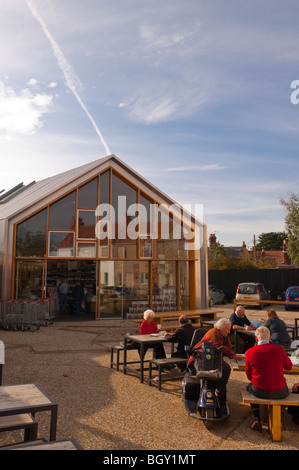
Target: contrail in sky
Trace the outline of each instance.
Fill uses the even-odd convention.
[[[33,15],[40,24],[52,47],[55,58],[56,57],[59,66],[65,77],[67,85],[74,95],[80,105],[90,120],[98,135],[106,151],[107,155],[111,154],[111,153],[96,123],[83,102],[77,91],[75,77],[74,77],[69,64],[65,58],[63,53],[59,46],[52,36],[48,29],[43,20],[39,15],[31,1],[32,0],[24,0],[27,4]]]

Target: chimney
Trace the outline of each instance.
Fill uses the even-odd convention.
[[[215,234],[211,234],[209,238],[209,247],[211,248],[213,244],[217,243],[216,242],[216,238]]]
[[[287,253],[287,245],[286,240],[283,240],[283,264],[288,265],[292,264],[290,262],[290,261],[289,257]]]

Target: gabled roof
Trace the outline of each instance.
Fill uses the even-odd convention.
[[[109,159],[109,156],[67,171],[34,183],[26,187],[21,192],[17,192],[15,196],[9,199],[4,204],[0,204],[0,220],[3,219],[9,218],[24,210],[37,202],[42,200],[73,181],[75,182],[78,177],[88,173]]]
[[[121,173],[121,169],[140,183],[142,187],[146,188],[155,194],[156,198],[159,198],[170,205],[177,203],[157,188],[122,161],[113,154],[105,157],[42,180],[30,183],[28,186],[19,185],[15,188],[21,187],[21,189],[11,193],[8,197],[3,196],[2,201],[0,199],[0,220],[7,219],[20,215],[33,206],[39,205],[33,211],[38,209],[48,204],[52,195],[52,201],[61,195],[58,193],[70,191],[79,184],[83,184],[85,180],[89,179],[111,165]],[[200,221],[196,220],[192,217],[196,223],[204,224]]]

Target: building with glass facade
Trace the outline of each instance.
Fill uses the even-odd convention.
[[[192,216],[187,216],[180,206],[115,156],[112,155],[27,186],[21,185],[10,192],[0,195],[0,299],[55,298],[63,291],[58,287],[66,283],[66,313],[73,313],[75,287],[81,284],[85,294],[85,311],[96,318],[135,318],[147,308],[159,311],[187,310],[197,308],[206,308],[208,304],[207,279],[207,237],[206,226]]]

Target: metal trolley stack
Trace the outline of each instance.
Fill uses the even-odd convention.
[[[7,330],[13,330],[15,331],[20,330],[24,331],[27,330],[36,331],[42,326],[46,326],[49,324],[53,324],[55,317],[55,313],[57,309],[57,298],[46,298],[44,299],[30,299],[8,300],[0,300],[0,328]]]

